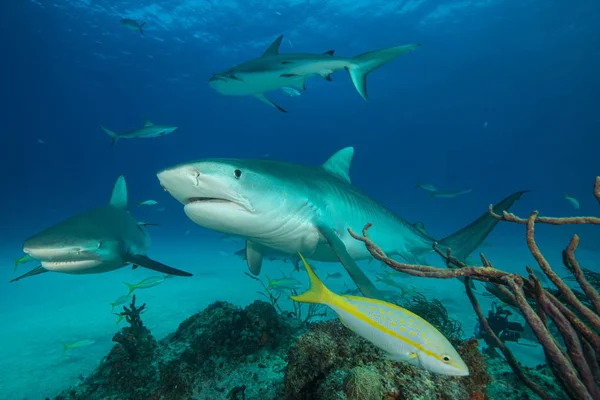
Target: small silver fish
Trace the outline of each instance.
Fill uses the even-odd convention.
[[[470,193],[473,189],[467,189],[469,190],[455,191],[439,191],[430,193],[430,197],[445,198],[453,198],[462,195]]]
[[[154,200],[147,200],[138,203],[138,206],[146,205],[150,206],[158,204],[158,202]]]
[[[141,23],[140,23],[136,20],[132,19],[124,18],[120,21],[122,25],[131,30],[138,31],[143,35],[144,35],[143,27],[146,23],[145,21]]]
[[[70,349],[72,349],[82,347],[86,347],[91,345],[95,343],[95,340],[89,339],[81,339],[70,344],[62,343],[63,347],[63,355]]]
[[[137,289],[145,289],[153,287],[158,285],[162,283],[170,276],[165,275],[163,276],[153,276],[145,279],[135,284],[131,284],[126,282],[123,283],[128,286],[129,290],[128,296]]]
[[[341,273],[337,272],[335,273],[327,273],[326,277],[329,279],[337,279],[342,277],[343,275]]]
[[[305,286],[301,282],[294,278],[290,278],[272,279],[267,275],[268,285],[267,290],[284,291],[299,289]]]
[[[113,312],[114,308],[119,305],[125,304],[126,303],[130,300],[131,296],[131,294],[127,294],[129,295],[124,295],[118,298],[113,302],[111,304],[111,312]]]
[[[281,90],[286,94],[291,97],[294,97],[301,96],[301,94],[297,89],[290,87],[282,87]]]
[[[419,188],[423,189],[430,192],[436,192],[437,190],[437,189],[434,185],[428,184],[423,184],[419,182],[417,182],[416,187]]]

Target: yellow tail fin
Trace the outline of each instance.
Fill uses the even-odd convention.
[[[310,284],[310,288],[305,292],[296,296],[289,296],[294,301],[305,303],[325,304],[329,304],[335,295],[335,294],[328,289],[321,281],[301,254],[299,254],[308,274]]]

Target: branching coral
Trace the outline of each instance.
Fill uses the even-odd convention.
[[[295,302],[292,302],[293,310],[292,312],[287,312],[282,309],[278,302],[281,297],[281,293],[275,293],[267,287],[262,280],[248,273],[244,273],[250,278],[259,282],[263,288],[263,291],[257,291],[257,293],[268,299],[273,307],[282,315],[291,315],[299,322],[307,324],[318,318],[325,317],[327,314],[327,307],[320,304],[303,304]],[[294,296],[298,295],[297,290],[290,290],[290,295]],[[306,314],[302,313],[306,307]]]
[[[434,250],[445,259],[447,266],[458,267],[451,269],[401,263],[390,258],[368,237],[368,230],[372,224],[366,224],[361,236],[349,229],[349,233],[356,239],[363,242],[373,257],[383,262],[395,270],[415,276],[447,279],[464,277],[494,284],[503,297],[518,307],[544,349],[548,363],[558,381],[562,383],[568,397],[580,400],[600,399],[600,391],[598,383],[600,379],[600,296],[594,285],[590,283],[575,256],[580,237],[575,235],[563,253],[563,259],[584,292],[587,302],[582,302],[574,291],[555,273],[537,245],[534,236],[536,223],[543,223],[556,225],[585,224],[600,225],[600,217],[586,217],[555,218],[540,216],[536,210],[526,220],[507,212],[498,216],[490,205],[489,213],[497,219],[526,225],[526,239],[528,247],[543,272],[559,290],[561,300],[550,291],[543,287],[531,268],[527,267],[528,277],[495,269],[491,263],[481,254],[482,266],[467,266],[452,256],[450,248],[445,254],[434,243]],[[469,279],[465,279],[465,286],[470,300],[484,330],[496,343],[515,372],[531,390],[543,399],[550,399],[549,395],[526,375],[511,352],[494,333],[488,324],[469,285]],[[548,328],[547,323],[548,318],[557,326],[567,349],[561,347]],[[594,194],[600,204],[600,176],[595,179]]]

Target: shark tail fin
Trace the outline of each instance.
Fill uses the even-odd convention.
[[[373,71],[403,54],[412,51],[421,45],[418,44],[411,44],[407,45],[394,47],[371,51],[354,57],[350,59],[351,63],[346,69],[347,69],[354,85],[356,89],[363,98],[367,101],[367,92],[366,79],[368,74]]]
[[[111,137],[111,143],[114,147],[114,145],[119,139],[119,138],[118,134],[108,129],[101,125],[100,124],[100,128],[107,134]]]
[[[310,288],[305,292],[299,295],[294,296],[290,296],[290,299],[297,302],[319,304],[328,304],[335,295],[327,288],[314,272],[303,256],[299,253],[308,275],[310,283]]]
[[[65,354],[69,349],[70,348],[68,344],[62,343],[63,349],[62,356],[66,355]]]
[[[146,23],[147,22],[142,22],[139,27],[140,32],[143,36],[144,34],[143,27]]]
[[[493,217],[487,211],[470,224],[456,232],[442,239],[439,243],[439,247],[443,249],[450,248],[453,256],[464,262],[470,254],[480,246],[499,221]],[[507,197],[492,207],[496,214],[502,215],[503,212],[508,210],[516,201],[520,199],[522,195],[529,191],[519,191]]]

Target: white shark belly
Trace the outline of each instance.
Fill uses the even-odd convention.
[[[45,261],[41,262],[41,266],[47,270],[55,272],[71,274],[94,274],[112,271],[122,267],[126,264],[120,260],[109,261],[111,262],[96,260],[82,260],[78,261],[56,262]]]

